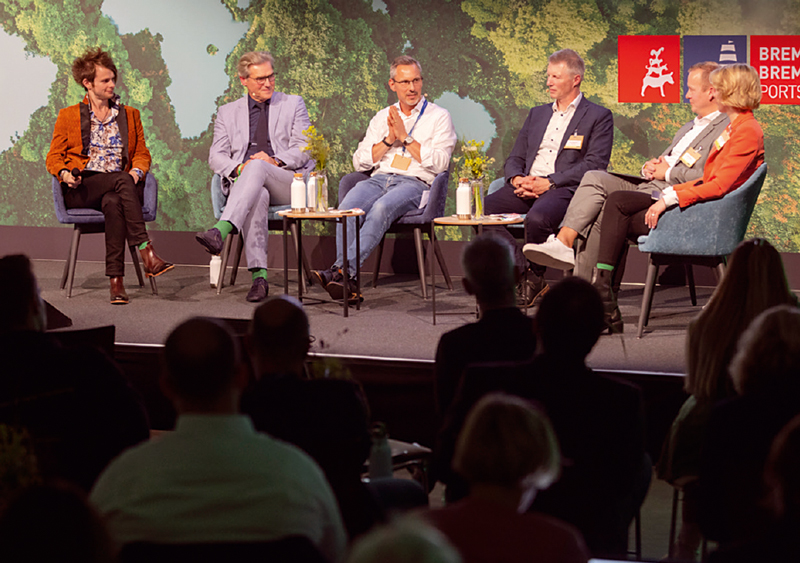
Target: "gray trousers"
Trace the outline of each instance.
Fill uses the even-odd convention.
[[[247,164],[238,180],[232,185],[221,219],[230,222],[243,233],[245,251],[247,256],[247,269],[267,268],[268,213],[270,205],[284,205],[290,203],[290,189],[294,171],[278,167],[260,160],[254,160]]]
[[[656,180],[637,184],[603,171],[588,171],[583,177],[566,212],[562,227],[569,227],[579,233],[576,248],[575,266],[573,274],[591,282],[593,268],[596,266],[600,244],[602,221],[602,213],[608,194],[618,191],[640,191],[650,193],[654,190],[662,191],[670,184]]]

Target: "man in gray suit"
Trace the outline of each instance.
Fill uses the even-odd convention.
[[[310,126],[308,114],[302,97],[275,91],[274,58],[267,52],[248,52],[240,58],[237,68],[240,80],[248,92],[245,96],[219,108],[214,128],[214,135],[209,154],[209,163],[213,171],[222,177],[222,190],[228,199],[220,219],[211,229],[196,235],[196,240],[212,254],[220,254],[225,237],[232,232],[243,231],[247,265],[253,276],[253,283],[246,299],[252,302],[263,301],[268,296],[267,269],[268,206],[290,203],[290,187],[294,173],[311,171],[315,164],[303,150],[308,141],[302,132]]]
[[[531,262],[562,269],[574,269],[574,274],[591,281],[593,269],[596,265],[600,238],[602,211],[608,194],[617,191],[641,191],[659,194],[669,186],[701,178],[706,160],[715,139],[720,136],[729,123],[727,116],[717,110],[715,91],[709,80],[709,75],[718,65],[713,62],[702,62],[691,67],[688,77],[686,98],[697,117],[683,126],[677,133],[669,146],[659,157],[647,161],[642,168],[641,177],[614,174],[602,171],[590,171],[585,174],[567,210],[563,224],[557,236],[552,235],[546,242],[539,244],[526,244],[523,249],[525,255]],[[573,244],[578,240],[577,251],[573,256]]]

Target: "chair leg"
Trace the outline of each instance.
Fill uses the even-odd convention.
[[[424,250],[422,242],[422,231],[420,227],[416,227],[414,230],[414,238],[419,272],[421,288],[423,299],[427,299],[427,283],[425,269]]]
[[[308,282],[311,278],[310,269],[304,252],[299,251],[299,240],[298,225],[295,221],[290,224],[290,229],[292,234],[294,246],[295,254],[298,260],[302,260],[303,271],[305,276],[303,280],[299,281],[299,283],[303,283],[304,292],[308,291]]]
[[[70,299],[71,295],[76,267],[78,250],[80,241],[81,232],[80,228],[77,224],[74,229],[68,258],[67,266],[68,270],[67,275],[67,297]]]
[[[372,281],[373,288],[376,288],[378,284],[378,279],[381,262],[384,247],[385,239],[385,235],[382,237],[377,249],[377,253],[374,272],[373,277],[373,283]]]
[[[134,270],[137,276],[140,287],[144,287],[144,280],[136,249],[135,246],[129,246],[129,249],[132,260]],[[153,294],[157,294],[155,290]],[[153,280],[152,276],[150,279]]]
[[[637,510],[635,517],[634,524],[634,543],[635,541],[634,547],[635,551],[634,555],[637,560],[641,560],[642,556],[642,547],[641,524],[641,510]]]
[[[697,303],[696,288],[693,273],[693,266],[689,262],[684,264],[687,278],[687,282],[689,286],[690,296],[692,305],[696,307]]]
[[[216,283],[217,287],[216,294],[220,294],[224,283],[224,279],[233,239],[236,235],[230,234],[226,237],[221,254],[221,260],[220,269]]]
[[[240,264],[242,251],[244,244],[243,237],[240,232],[231,243],[235,246],[232,247],[234,254],[234,261],[232,267],[230,282],[230,285],[233,286],[237,278],[238,271]]]
[[[674,556],[674,551],[677,522],[677,512],[679,501],[679,491],[678,487],[673,489],[672,509],[671,514],[669,536],[668,555],[671,560]]]
[[[446,284],[449,290],[453,290],[454,288],[450,276],[440,245],[436,244],[437,245],[433,245],[438,263],[443,275],[445,279]],[[435,233],[433,236],[435,240]]]
[[[652,256],[649,262],[643,297],[640,312],[637,338],[642,338],[644,327],[648,324],[650,309],[652,302],[658,267],[652,259]]]
[[[158,293],[157,286],[155,276],[153,276],[149,278],[151,289],[152,294],[157,297]]]
[[[63,290],[65,289],[67,281],[69,278],[69,271],[71,262],[70,258],[73,254],[73,248],[76,244],[76,240],[79,240],[80,234],[77,229],[77,226],[74,226],[69,249],[68,252],[68,257],[65,263],[63,271],[60,285],[60,289]],[[77,256],[77,252],[75,252],[75,256]]]
[[[726,267],[725,259],[723,258],[714,270],[717,278],[717,283],[718,285],[724,276]]]

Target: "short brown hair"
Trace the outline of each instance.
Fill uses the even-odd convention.
[[[83,83],[84,79],[90,82],[94,82],[97,66],[102,66],[112,71],[116,81],[118,72],[110,54],[98,47],[96,48],[87,50],[82,56],[74,60],[72,66],[72,74],[74,79],[78,84],[86,89]]]
[[[254,51],[246,53],[242,56],[237,64],[237,71],[240,78],[249,78],[250,66],[262,64],[269,62],[274,69],[275,65],[274,58],[268,51]]]
[[[548,64],[558,64],[563,63],[570,72],[574,75],[578,75],[582,79],[585,73],[585,64],[583,60],[577,52],[571,49],[562,49],[551,54],[548,58]]]
[[[760,81],[758,73],[754,68],[746,64],[730,64],[721,66],[710,74],[710,79],[716,91],[719,102],[727,106],[740,110],[753,110],[759,108],[762,95]]]
[[[702,62],[699,62],[691,66],[687,75],[695,71],[699,71],[704,90],[708,90],[711,85],[710,78],[710,74],[720,66],[717,62],[711,61],[706,61]]]

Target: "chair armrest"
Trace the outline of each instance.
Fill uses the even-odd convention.
[[[441,217],[444,215],[447,196],[450,173],[449,169],[438,174],[435,178],[431,186],[430,191],[429,200],[419,220],[421,223],[429,223],[435,218]]]
[[[145,221],[153,221],[157,218],[158,204],[158,183],[154,175],[148,172],[145,176],[145,178],[143,209],[146,210],[145,216]]]
[[[69,223],[62,190],[60,183],[54,176],[52,179],[52,187],[55,211],[57,220],[61,223]]]
[[[340,179],[338,191],[338,204],[341,204],[347,194],[357,183],[367,179],[371,176],[369,173],[357,171],[348,174]]]

